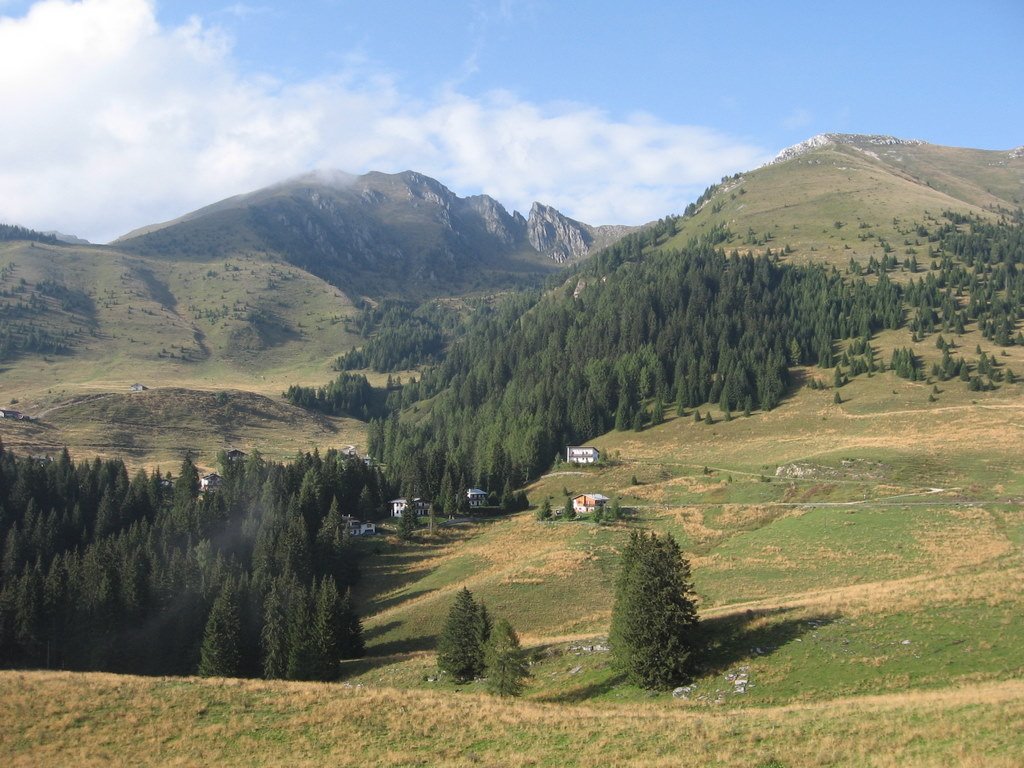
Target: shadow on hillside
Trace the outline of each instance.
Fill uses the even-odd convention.
[[[403,603],[437,590],[424,588],[400,593],[387,598],[376,600],[371,597],[366,600],[364,610],[367,616],[379,613]],[[430,573],[430,569],[423,569],[409,573],[409,578],[404,580],[405,584],[414,582]]]
[[[799,618],[780,618],[794,610],[789,608],[748,611],[704,619],[700,623],[700,633],[704,650],[700,655],[697,671],[699,675],[720,673],[750,658],[770,655],[783,646],[838,619],[839,614],[828,614],[804,615]]]
[[[367,647],[367,658],[371,659],[375,657],[386,657],[406,653],[432,650],[436,649],[437,639],[434,635],[422,635],[420,636],[398,639]]]
[[[796,369],[790,368],[789,373],[790,381],[782,393],[779,399],[779,405],[786,403],[793,399],[814,378],[820,378],[813,375],[806,370],[802,369]]]
[[[608,693],[617,687],[626,683],[625,675],[620,673],[614,673],[605,679],[569,688],[558,693],[537,698],[536,700],[547,703],[572,704],[584,702]]]
[[[393,621],[368,628],[364,628],[363,635],[364,641],[369,645],[372,640],[385,634],[399,627],[403,624],[398,621]]]
[[[422,579],[432,572],[431,562],[436,555],[432,548],[403,543],[389,545],[386,549],[367,554],[363,562],[363,578],[355,590],[355,596],[361,615],[368,616],[375,614],[432,591],[428,589],[402,591],[407,587]],[[388,593],[390,597],[378,597]]]

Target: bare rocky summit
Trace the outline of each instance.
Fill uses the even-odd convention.
[[[783,150],[777,154],[769,164],[773,164],[790,160],[830,144],[843,144],[861,148],[868,146],[887,146],[906,145],[915,146],[927,143],[917,139],[904,139],[889,135],[876,135],[829,133],[822,133]]]

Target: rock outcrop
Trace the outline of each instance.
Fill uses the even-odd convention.
[[[594,239],[592,228],[587,225],[565,216],[552,207],[536,202],[532,206],[527,223],[527,237],[531,246],[537,251],[559,263],[576,260],[584,257],[590,252]]]

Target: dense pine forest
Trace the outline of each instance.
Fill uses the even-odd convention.
[[[708,241],[644,256],[639,237],[628,238],[608,251],[599,261],[551,294],[516,295],[492,313],[480,316],[443,362],[423,375],[418,394],[426,412],[420,421],[395,418],[371,427],[371,449],[392,466],[407,466],[418,455],[438,449],[451,459],[453,471],[497,489],[509,480],[514,486],[544,470],[565,445],[590,439],[612,428],[639,429],[661,418],[665,407],[675,404],[682,411],[711,401],[734,413],[773,409],[787,393],[790,365],[812,362],[831,367],[834,341],[899,326],[903,322],[902,291],[889,279],[847,281],[836,271],[820,267],[795,267],[780,263],[776,255],[727,255]]]
[[[368,516],[379,510],[386,495],[381,476],[358,459],[331,453],[302,455],[289,464],[272,463],[252,454],[243,461],[221,460],[223,483],[216,491],[201,492],[197,468],[186,458],[176,477],[141,471],[131,477],[120,460],[74,463],[66,451],[53,461],[17,456],[0,447],[0,665],[159,674],[207,674],[329,680],[338,675],[338,660],[362,654],[361,629],[346,592],[359,577],[358,557],[346,530],[343,513]]]
[[[887,368],[870,343],[873,335],[884,329],[908,328],[916,341],[934,333],[958,334],[975,322],[986,337],[1001,345],[1024,343],[1017,326],[1024,304],[1024,231],[1018,214],[994,223],[947,213],[931,225],[907,226],[906,258],[902,264],[893,256],[863,268],[855,263],[845,274],[832,267],[791,264],[770,248],[757,255],[721,249],[729,233],[720,228],[680,249],[657,246],[676,231],[671,218],[630,236],[593,258],[553,291],[513,294],[495,308],[480,308],[440,364],[427,369],[419,381],[388,402],[407,409],[370,424],[370,451],[388,465],[391,479],[410,493],[436,494],[443,485],[475,484],[494,489],[518,485],[545,470],[567,445],[583,442],[611,429],[642,429],[661,420],[669,407],[681,415],[710,403],[729,418],[774,409],[791,389],[790,367],[807,364],[834,370],[835,381]],[[913,379],[959,377],[977,389],[989,388],[1015,376],[981,353],[976,361],[957,355],[935,371],[924,371],[908,349],[887,361],[898,375]],[[922,269],[917,263],[918,247],[929,260]],[[936,345],[954,347],[939,335]],[[897,282],[892,272],[911,273]]]

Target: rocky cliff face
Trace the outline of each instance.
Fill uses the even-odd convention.
[[[593,228],[563,215],[554,208],[535,202],[532,207],[527,222],[527,237],[530,244],[535,250],[559,263],[581,259],[589,254],[594,242]]]
[[[510,214],[502,205],[492,198],[486,195],[479,195],[466,198],[463,202],[466,208],[479,216],[487,232],[499,240],[503,244],[511,246],[521,242],[525,235],[527,223],[523,216],[517,212]]]

